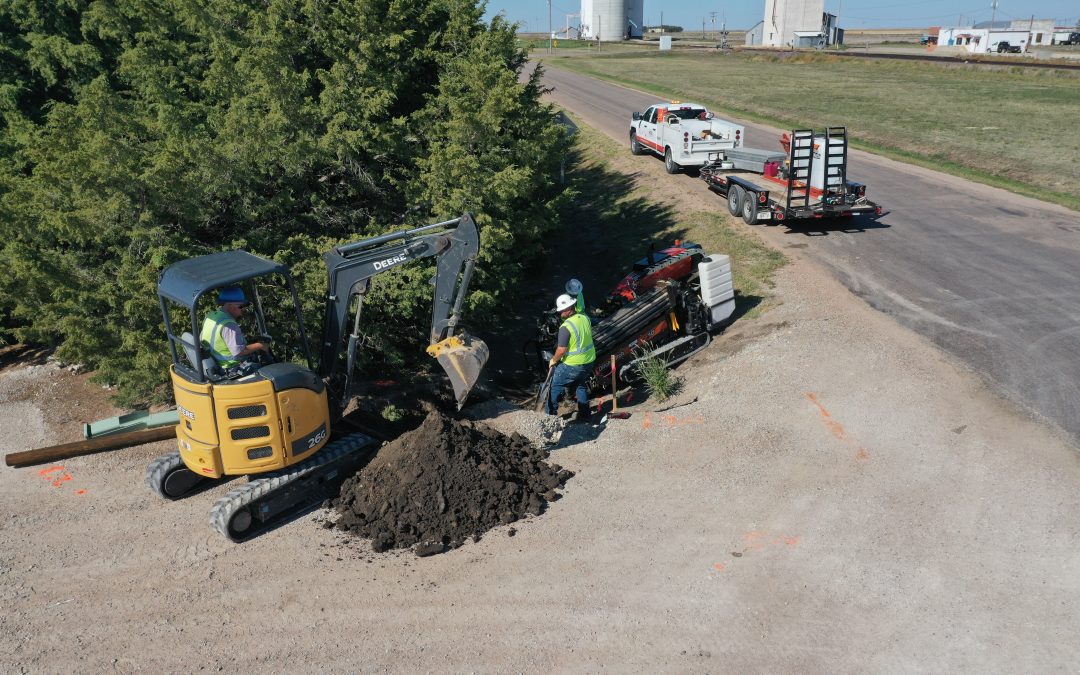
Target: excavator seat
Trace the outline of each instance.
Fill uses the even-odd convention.
[[[181,344],[187,360],[192,367],[197,369],[196,358],[196,352],[194,344],[194,335],[190,332],[184,332],[181,336]],[[212,381],[219,380],[224,376],[215,360],[211,357],[207,357],[203,359],[203,369],[206,374]],[[209,351],[209,346],[204,344],[202,346],[204,350]]]

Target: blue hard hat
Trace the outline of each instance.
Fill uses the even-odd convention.
[[[571,278],[565,285],[565,289],[567,294],[575,296],[579,295],[583,289],[583,285],[577,278]]]
[[[237,286],[230,286],[219,289],[218,298],[218,304],[231,303],[247,303],[245,295],[242,289]]]

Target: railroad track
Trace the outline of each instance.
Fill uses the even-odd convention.
[[[1064,70],[1080,70],[1080,62],[1062,62],[1032,61],[1021,59],[1011,60],[976,58],[970,58],[963,55],[949,56],[934,56],[928,53],[922,54],[905,54],[805,49],[791,50],[769,49],[755,49],[754,51],[782,54],[799,53],[820,53],[843,57],[911,61],[920,61],[944,63],[960,63],[997,66],[1016,66],[1026,68],[1057,69]],[[716,46],[705,44],[672,45],[676,50],[703,50],[716,51]],[[744,49],[736,47],[733,51],[744,52]]]

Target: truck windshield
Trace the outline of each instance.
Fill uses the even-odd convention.
[[[676,116],[683,120],[695,119],[707,112],[702,108],[681,108],[683,109],[669,110],[668,115],[671,116]]]

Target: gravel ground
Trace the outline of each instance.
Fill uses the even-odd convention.
[[[778,275],[779,306],[760,319],[740,322],[678,371],[685,385],[681,406],[664,411],[648,400],[629,407],[633,417],[596,427],[569,426],[553,447],[551,459],[578,474],[544,514],[515,524],[441,556],[380,553],[319,526],[318,510],[242,546],[231,544],[209,529],[206,511],[226,486],[181,502],[163,503],[142,485],[143,468],[170,443],[69,460],[54,467],[0,470],[0,670],[6,672],[105,671],[410,671],[908,672],[921,671],[1014,672],[1078,671],[1080,464],[1060,433],[995,396],[983,384],[918,337],[862,304],[823,272],[798,258]],[[0,451],[10,452],[78,436],[77,418],[94,419],[110,412],[82,376],[49,368],[0,371]],[[499,428],[527,432],[539,442],[552,437],[535,414],[491,409],[480,414]]]

